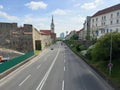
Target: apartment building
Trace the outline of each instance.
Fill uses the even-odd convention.
[[[79,36],[79,40],[84,40],[84,35],[85,37],[84,32],[84,28],[82,28],[81,30],[80,28]]]
[[[65,38],[67,40],[69,40],[75,33],[76,35],[76,31],[74,30],[70,32]]]
[[[104,9],[99,11],[92,16],[90,22],[90,27],[91,33],[90,31],[92,38],[98,38],[106,34],[107,33],[112,32],[110,31],[115,32],[120,32],[120,4],[117,4],[117,5]]]

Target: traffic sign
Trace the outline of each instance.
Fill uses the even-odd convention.
[[[108,65],[110,68],[114,66],[112,65],[114,64],[110,63]]]

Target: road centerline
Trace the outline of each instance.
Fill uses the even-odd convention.
[[[53,67],[55,62],[56,61],[60,51],[60,49],[59,49],[56,56],[53,61],[50,67],[44,76],[42,80],[36,89],[37,90],[41,90],[45,83]]]
[[[64,90],[64,81],[63,79],[62,86],[62,90]]]
[[[66,69],[64,65],[64,67],[64,72]]]
[[[41,64],[37,66],[37,68],[38,70],[41,66]]]

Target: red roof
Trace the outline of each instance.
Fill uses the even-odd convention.
[[[83,28],[79,30],[81,31],[80,32],[84,30],[84,28]]]
[[[40,30],[40,33],[43,33],[47,35],[51,35],[51,30]]]
[[[78,34],[80,33],[80,30],[75,32]]]
[[[94,14],[92,17],[98,16],[103,14],[108,13],[113,11],[118,10],[120,9],[120,4],[116,4],[118,5],[115,5],[111,7],[101,10]]]

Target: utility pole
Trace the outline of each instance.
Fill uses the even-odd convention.
[[[112,32],[111,30],[111,34],[110,47],[110,58],[108,66],[109,66],[109,75],[111,75],[112,67],[113,66],[112,61]]]

